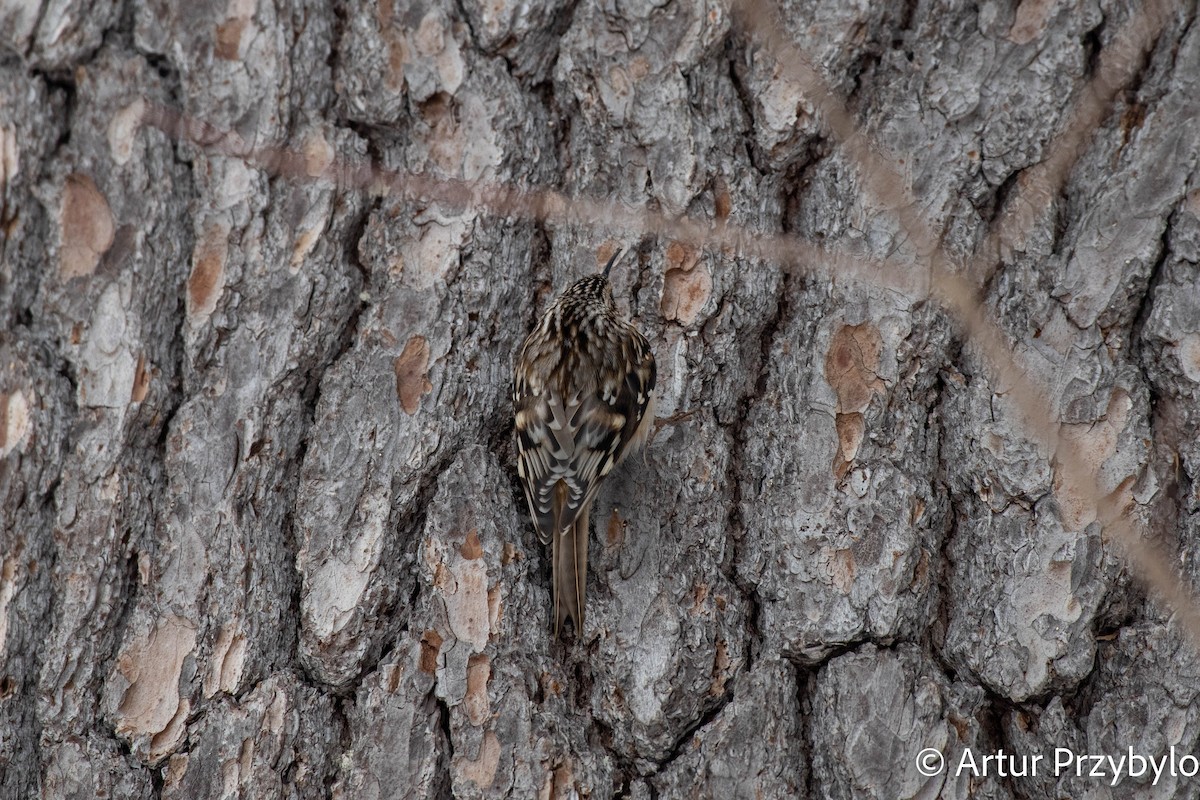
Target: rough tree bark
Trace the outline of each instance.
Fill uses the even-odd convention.
[[[796,88],[721,2],[247,1],[3,0],[0,4],[0,499],[0,797],[30,797],[913,797],[1200,797],[1197,780],[1060,777],[923,779],[913,759],[922,748],[985,752],[1200,753],[1200,665],[1165,606],[1128,574],[1117,551],[1057,480],[1054,454],[1030,440],[1010,397],[956,323],[923,297],[690,246],[610,229],[502,218],[285,179],[138,127],[138,100],[161,102],[253,140],[360,156],[405,171],[565,190],[801,236],[870,257],[917,258],[895,216],[861,191],[858,173]],[[983,291],[1024,366],[1049,392],[1065,435],[1083,444],[1108,490],[1135,506],[1194,583],[1200,534],[1200,34],[1194,2],[1183,2],[1084,148],[1065,188],[1009,252]],[[860,3],[786,1],[787,29],[901,169],[948,248],[969,254],[1048,147],[1130,9],[1115,0]],[[619,245],[637,251],[615,274],[616,292],[656,345],[664,426],[602,493],[594,513],[586,635],[571,645],[550,639],[548,562],[525,515],[510,448],[509,357],[548,298]]]

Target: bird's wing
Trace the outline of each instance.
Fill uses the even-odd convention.
[[[633,367],[619,371],[624,376],[605,392],[600,392],[600,399],[608,404],[614,413],[619,414],[627,420],[612,462],[605,465],[601,475],[606,475],[630,452],[644,443],[653,411],[653,401],[656,378],[656,363],[648,341],[632,326],[623,347],[624,351],[622,362]]]
[[[633,364],[633,369],[613,369],[610,365],[595,371],[599,379],[532,386],[518,373],[514,386],[519,473],[542,543],[550,541],[556,527],[566,530],[593,499],[605,477],[637,441],[637,435],[652,399],[656,366],[647,341],[633,329],[625,344],[628,351],[618,363]],[[566,491],[557,490],[561,482]]]

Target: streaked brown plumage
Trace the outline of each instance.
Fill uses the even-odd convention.
[[[617,311],[607,275],[620,252],[611,257],[603,272],[578,280],[557,298],[519,349],[514,367],[513,397],[519,474],[541,543],[551,543],[556,636],[570,617],[579,636],[583,626],[590,507],[603,480],[620,461],[644,442],[653,421],[653,393],[656,375],[654,356],[645,337]]]

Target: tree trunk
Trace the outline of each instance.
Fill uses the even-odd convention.
[[[1060,480],[1059,465],[961,325],[918,290],[904,291],[605,225],[492,213],[288,178],[139,125],[149,102],[177,109],[255,144],[286,143],[317,173],[336,153],[409,174],[547,189],[798,237],[867,259],[922,263],[898,216],[864,189],[863,174],[793,77],[724,3],[240,0],[228,3],[92,0],[0,3],[0,499],[0,796],[5,798],[786,797],[1125,797],[1150,788],[1152,773],[1120,782],[1053,768],[1055,747],[1082,754],[1200,755],[1200,661],[1165,604],[1134,577],[1090,510]],[[1048,393],[1062,437],[1081,446],[1105,492],[1145,521],[1189,582],[1200,572],[1200,35],[1195,2],[1182,2],[1083,146],[1067,181],[979,283],[1021,366]],[[945,248],[966,259],[1049,152],[1131,12],[1120,2],[785,3],[786,30],[901,174]],[[512,353],[555,293],[621,246],[636,251],[614,270],[615,293],[657,351],[659,426],[646,449],[610,478],[593,509],[586,626],[580,638],[552,638],[549,560],[529,520],[514,466],[509,388]],[[1045,759],[1025,777],[958,767],[1000,750]],[[1198,797],[1197,778],[1160,778],[1154,797]],[[948,771],[923,776],[917,754],[931,747]]]

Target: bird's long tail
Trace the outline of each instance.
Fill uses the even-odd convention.
[[[565,621],[569,618],[573,620],[576,637],[582,637],[584,618],[584,610],[589,530],[589,511],[585,510],[564,530],[560,528],[553,541],[553,574],[555,617],[555,636],[562,635]]]

